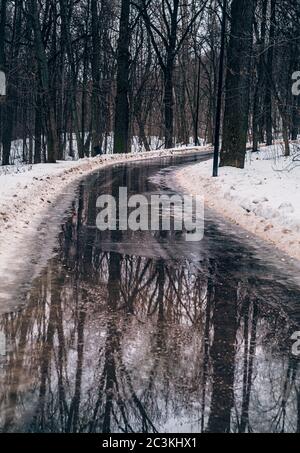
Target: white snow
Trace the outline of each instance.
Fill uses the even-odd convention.
[[[244,170],[229,167],[219,168],[219,178],[212,178],[212,159],[186,168],[177,172],[177,181],[190,193],[204,195],[207,206],[213,208],[235,223],[275,245],[281,250],[295,258],[300,259],[300,148],[292,144],[292,156],[288,158],[283,157],[283,145],[276,145],[272,147],[262,148],[259,153],[248,153],[246,165]]]
[[[73,197],[73,183],[77,182],[82,177],[95,170],[126,161],[141,160],[162,157],[171,155],[193,153],[197,151],[206,151],[207,147],[184,147],[179,149],[155,151],[122,155],[108,155],[76,161],[66,161],[55,164],[41,164],[26,168],[21,172],[19,167],[11,167],[9,173],[0,175],[0,307],[0,311],[7,311],[7,304],[11,302],[14,292],[19,295],[18,286],[26,274],[25,270],[30,266],[35,268],[33,277],[50,256],[55,245],[55,238],[58,232],[53,226],[56,218],[48,219],[46,225],[40,226],[44,218],[54,215],[53,207],[60,203],[60,209],[67,209],[66,202],[61,195],[68,196],[69,202]],[[16,169],[17,173],[12,173],[12,169]]]

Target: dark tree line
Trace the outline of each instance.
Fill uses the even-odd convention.
[[[225,85],[225,107],[223,137],[223,148],[221,156],[221,165],[230,165],[244,168],[247,140],[253,144],[253,151],[257,151],[260,143],[272,145],[276,136],[284,141],[286,157],[290,154],[289,141],[297,139],[299,133],[300,105],[298,96],[293,96],[292,87],[292,76],[299,66],[300,62],[300,3],[293,0],[251,0],[247,1],[232,0],[230,12],[231,25],[227,56],[227,71]]]
[[[43,0],[0,0],[0,70],[5,72],[7,77],[7,96],[0,101],[0,135],[2,164],[6,165],[18,159],[27,163],[54,162],[58,159],[94,156],[102,152],[128,152],[135,148],[146,150],[163,147],[214,142],[221,33],[222,2],[214,0]],[[221,165],[244,166],[246,143],[253,143],[253,150],[257,151],[261,142],[271,145],[276,137],[284,141],[286,154],[289,154],[289,140],[297,139],[300,122],[300,100],[292,92],[292,74],[299,69],[300,6],[298,0],[228,0],[222,112],[222,146]]]

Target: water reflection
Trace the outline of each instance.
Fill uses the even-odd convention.
[[[142,188],[146,191],[153,189],[140,170],[123,167],[114,173],[93,177],[84,185],[60,236],[60,252],[35,282],[23,311],[4,315],[0,322],[1,335],[5,340],[0,354],[0,425],[2,431],[53,432],[284,432],[300,432],[300,395],[299,362],[290,355],[290,337],[297,327],[297,316],[291,316],[281,307],[298,300],[300,293],[297,287],[286,289],[283,278],[271,267],[265,267],[246,249],[228,236],[225,241],[215,224],[208,223],[206,238],[191,256],[167,260],[151,255],[145,244],[125,240],[124,244],[135,248],[136,253],[119,253],[115,250],[116,238],[111,238],[111,251],[108,243],[94,227],[96,198],[102,189],[113,191],[123,180],[133,191]],[[143,244],[148,252],[143,254]]]

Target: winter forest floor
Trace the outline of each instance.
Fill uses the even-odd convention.
[[[283,145],[273,145],[275,146],[262,148],[259,153],[248,153],[246,167],[242,170],[227,167],[221,168],[218,178],[212,178],[212,160],[200,163],[196,165],[187,167],[177,172],[176,177],[179,185],[191,194],[203,194],[207,206],[215,210],[226,218],[250,232],[269,242],[279,249],[293,258],[300,259],[300,205],[299,201],[300,183],[300,152],[297,146],[292,145],[291,157],[283,157]]]

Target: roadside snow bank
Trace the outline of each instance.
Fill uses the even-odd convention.
[[[244,171],[229,167],[221,168],[219,178],[212,178],[212,160],[202,162],[193,166],[189,166],[177,172],[176,179],[183,188],[192,194],[204,194],[207,206],[216,210],[235,223],[273,244],[279,249],[295,258],[300,259],[300,171],[295,149],[292,158],[283,158],[281,145],[265,148],[258,153],[249,153]]]
[[[58,162],[57,164],[43,164],[34,166],[26,172],[18,172],[14,174],[0,174],[0,308],[0,312],[14,307],[10,305],[12,298],[15,302],[20,294],[20,286],[31,279],[50,256],[55,245],[55,239],[60,225],[58,212],[63,213],[74,197],[74,184],[86,175],[96,170],[128,161],[137,161],[190,153],[197,151],[208,151],[206,147],[182,148],[121,155],[107,155],[94,158],[75,161]]]

